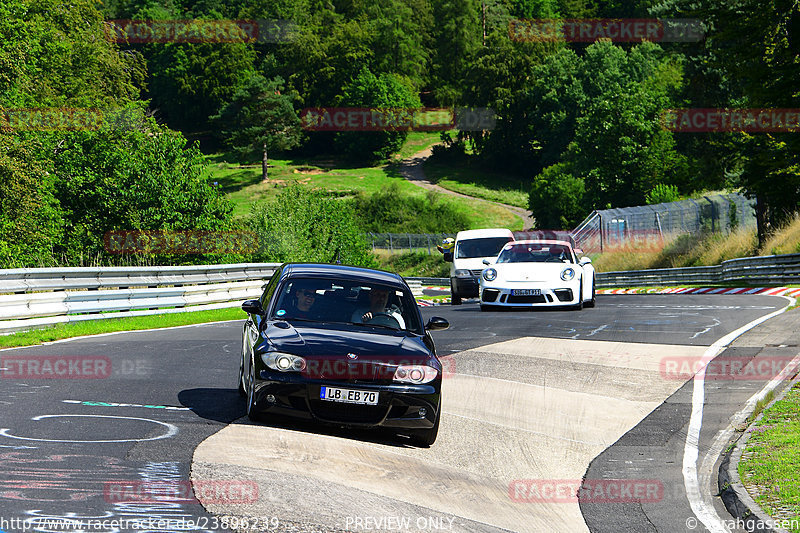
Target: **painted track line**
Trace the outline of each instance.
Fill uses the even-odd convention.
[[[692,510],[705,527],[713,533],[731,533],[715,511],[711,499],[710,491],[703,493],[700,486],[697,465],[705,395],[705,373],[707,364],[723,351],[728,345],[741,335],[760,324],[784,312],[794,303],[794,299],[783,296],[789,301],[784,308],[759,318],[726,335],[718,340],[709,347],[701,360],[702,366],[694,377],[692,397],[692,410],[684,448],[683,471],[685,490]],[[708,458],[716,446],[712,447],[702,464],[703,468],[707,467]],[[772,384],[774,380],[768,383],[755,397],[766,393],[767,388]],[[755,403],[752,397],[747,405],[740,413]],[[722,441],[719,434],[714,442],[715,446]],[[773,387],[777,386],[776,382]]]

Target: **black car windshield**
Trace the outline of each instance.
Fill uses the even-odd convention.
[[[548,244],[516,244],[505,247],[498,257],[496,263],[520,263],[543,262],[566,263],[573,263],[573,256],[571,250],[566,245]]]
[[[510,237],[494,237],[490,238],[478,238],[458,241],[456,247],[456,258],[468,258],[495,257],[506,244],[512,240]]]
[[[271,319],[294,321],[292,320],[364,325],[368,327],[389,328],[395,330],[405,330],[420,334],[423,333],[416,302],[411,292],[379,283],[348,281],[320,278],[290,278],[284,282],[274,297],[277,303],[272,309]]]

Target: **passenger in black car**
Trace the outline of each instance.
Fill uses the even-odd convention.
[[[292,300],[292,308],[288,313],[288,318],[317,319],[319,314],[315,307],[317,295],[316,291],[312,288],[299,288],[295,290]]]

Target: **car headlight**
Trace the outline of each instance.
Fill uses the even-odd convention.
[[[563,281],[568,281],[572,280],[575,276],[575,272],[572,268],[568,268],[564,270],[563,270],[560,276]]]
[[[424,365],[400,365],[396,368],[393,380],[399,382],[417,384],[424,384],[434,380],[438,375],[438,370],[434,368]]]
[[[306,362],[304,358],[290,354],[278,352],[269,352],[261,355],[262,360],[270,369],[285,372],[299,372],[305,370],[306,366]]]
[[[497,276],[497,272],[496,270],[492,268],[488,268],[483,271],[483,278],[487,281],[491,281],[495,280]]]
[[[469,271],[471,270],[463,269],[456,269],[455,272],[455,276],[458,277],[471,277],[472,275],[473,274]]]

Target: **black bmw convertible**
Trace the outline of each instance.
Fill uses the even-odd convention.
[[[437,437],[440,417],[442,368],[429,331],[449,328],[446,319],[433,317],[424,325],[415,299],[408,286],[399,275],[376,270],[328,264],[290,264],[277,268],[260,299],[245,301],[242,307],[249,316],[244,326],[238,391],[247,398],[247,414],[252,419],[274,415],[286,415],[339,425],[393,428],[422,445],[431,445]]]

